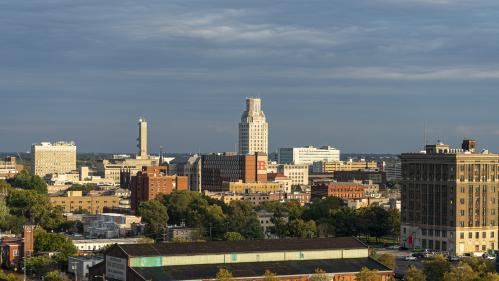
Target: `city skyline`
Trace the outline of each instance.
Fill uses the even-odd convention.
[[[0,124],[1,152],[27,151],[32,143],[43,141],[75,140],[81,152],[135,152],[136,130],[132,125],[140,115],[150,121],[150,151],[156,154],[163,145],[165,152],[204,152],[233,151],[238,141],[237,128],[245,97],[257,95],[263,100],[269,125],[269,152],[281,147],[312,145],[331,145],[345,152],[374,153],[398,153],[423,149],[425,123],[429,142],[443,141],[455,145],[463,138],[477,138],[482,147],[495,152],[499,146],[498,113],[496,109],[499,66],[494,59],[499,49],[496,12],[499,3],[492,1],[377,0],[373,1],[301,3],[295,2],[263,2],[239,3],[223,1],[211,2],[157,2],[146,5],[125,2],[118,10],[114,4],[98,2],[3,3],[0,14],[4,21],[0,28],[6,43],[0,46],[1,104],[7,121]]]

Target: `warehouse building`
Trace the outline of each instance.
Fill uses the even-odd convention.
[[[363,243],[353,238],[345,238],[301,239],[226,241],[144,244],[130,245],[116,245],[107,250],[104,262],[96,265],[90,269],[90,280],[102,280],[102,275],[108,280],[133,281],[204,280],[215,280],[218,270],[223,269],[230,271],[236,280],[263,280],[266,269],[274,272],[280,280],[307,280],[318,269],[324,270],[330,280],[355,280],[355,275],[364,267],[378,271],[381,281],[389,280],[393,274],[392,270],[369,257],[368,249]]]

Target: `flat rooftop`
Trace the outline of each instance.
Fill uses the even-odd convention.
[[[129,256],[135,257],[146,256],[162,256],[181,255],[204,254],[231,253],[254,252],[273,252],[314,250],[349,249],[365,249],[368,247],[358,240],[352,237],[342,237],[340,238],[299,239],[254,240],[232,241],[220,241],[198,242],[176,243],[168,243],[117,245]]]
[[[354,273],[358,272],[364,267],[377,270],[381,272],[392,272],[389,268],[369,258],[361,258],[359,259],[312,260],[297,261],[262,262],[248,263],[222,264],[200,265],[195,265],[156,267],[145,267],[139,268],[137,267],[131,268],[136,272],[145,280],[158,281],[181,280],[204,280],[216,278],[217,271],[221,268],[225,268],[231,272],[235,278],[243,278],[263,276],[265,271],[269,270],[280,276],[288,276],[313,274],[318,268],[330,273]]]

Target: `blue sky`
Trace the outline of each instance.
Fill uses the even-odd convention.
[[[395,153],[418,150],[423,142],[423,129],[426,122],[430,141],[441,139],[456,145],[464,137],[476,137],[480,147],[499,151],[499,92],[499,1],[427,0],[286,1],[4,1],[0,3],[0,102],[2,109],[0,127],[0,151],[25,151],[34,142],[63,139],[75,140],[82,152],[135,152],[136,122],[140,115],[149,120],[151,150],[156,152],[161,144],[169,152],[204,152],[233,150],[237,139],[237,125],[247,96],[260,95],[270,125],[270,149],[293,145],[332,145],[346,152]]]

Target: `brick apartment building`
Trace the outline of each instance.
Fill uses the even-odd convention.
[[[350,182],[332,182],[326,183],[319,184],[312,186],[311,193],[311,200],[313,201],[321,199],[327,197],[331,196],[338,197],[344,199],[352,199],[363,198],[365,193],[365,186],[356,183]]]
[[[164,166],[147,166],[142,168],[142,171],[138,172],[137,175],[131,177],[130,187],[131,185],[131,207],[133,210],[137,210],[139,204],[144,201],[148,201],[156,198],[160,194],[169,194],[176,190],[188,190],[188,176],[167,176],[168,167]]]
[[[245,183],[267,182],[267,155],[262,153],[257,153],[250,155],[245,155],[229,154],[221,154],[203,155],[201,159],[202,179],[202,190],[213,192],[217,192],[228,191],[223,185],[224,182],[237,182],[241,181]]]

